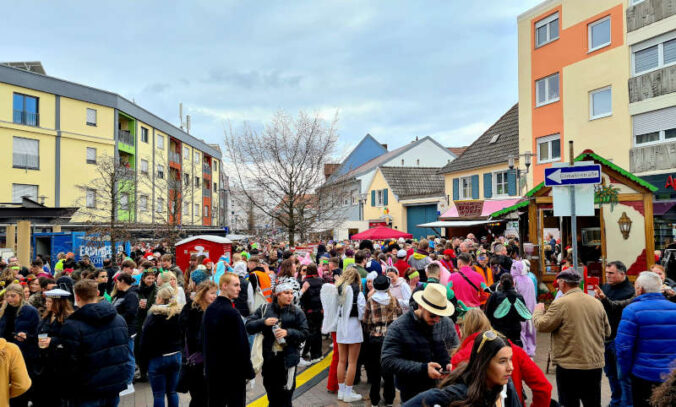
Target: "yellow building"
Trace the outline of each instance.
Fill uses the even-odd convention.
[[[627,108],[628,104],[629,54],[626,44],[625,13],[628,0],[548,0],[518,16],[519,94],[519,146],[522,153],[533,152],[535,156],[529,178],[529,185],[536,185],[543,180],[544,169],[553,163],[568,160],[568,141],[574,141],[575,155],[589,148],[624,168],[629,168],[629,152],[632,146],[631,121]]]
[[[149,224],[175,223],[198,226],[215,226],[222,217],[218,214],[221,152],[217,145],[209,145],[124,98],[116,94],[6,65],[0,65],[0,139],[5,147],[0,153],[0,169],[6,181],[0,185],[0,193],[14,202],[20,202],[23,195],[48,206],[80,208],[72,220],[72,225],[100,221],[110,214],[112,206],[119,221]],[[106,188],[105,178],[115,181],[115,189]],[[106,162],[111,164],[106,172]],[[115,204],[110,202],[115,194]]]
[[[384,225],[412,234],[414,238],[426,237],[430,233],[430,229],[418,228],[417,225],[436,220],[440,210],[445,206],[443,183],[443,177],[438,174],[439,168],[417,167],[378,167],[368,188],[367,196],[370,201],[364,208],[364,217],[369,223],[369,227]]]

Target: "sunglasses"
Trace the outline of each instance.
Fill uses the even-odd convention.
[[[490,331],[485,331],[482,335],[482,339],[480,344],[477,350],[477,354],[480,353],[486,341],[492,341],[498,338],[498,337],[497,333],[493,330],[488,330]]]

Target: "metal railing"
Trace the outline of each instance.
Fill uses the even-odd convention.
[[[13,110],[13,122],[15,123],[27,125],[32,126],[39,126],[39,113],[35,113],[18,110]]]
[[[207,164],[203,164],[203,172],[206,173],[211,173],[211,167]]]
[[[203,196],[206,197],[211,197],[211,190],[209,189],[204,188],[203,191]]]
[[[129,131],[125,130],[118,129],[118,141],[119,141],[130,146],[134,146],[135,145],[133,136],[132,135]]]
[[[169,153],[169,161],[175,163],[180,164],[181,162],[181,155],[178,153],[171,151]]]

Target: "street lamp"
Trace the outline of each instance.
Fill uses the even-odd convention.
[[[527,151],[522,154],[512,155],[511,153],[508,157],[508,166],[510,170],[515,170],[517,179],[518,187],[518,195],[522,194],[521,193],[521,183],[520,179],[522,174],[528,174],[530,167],[532,163],[532,157],[534,154],[529,151]],[[516,165],[516,159],[520,157],[524,157],[525,170],[523,170]]]

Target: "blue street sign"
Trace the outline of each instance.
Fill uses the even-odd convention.
[[[564,167],[554,167],[545,169],[545,186],[549,187],[554,186],[593,184],[597,184],[601,183],[601,167],[598,163],[591,165],[587,165]]]

